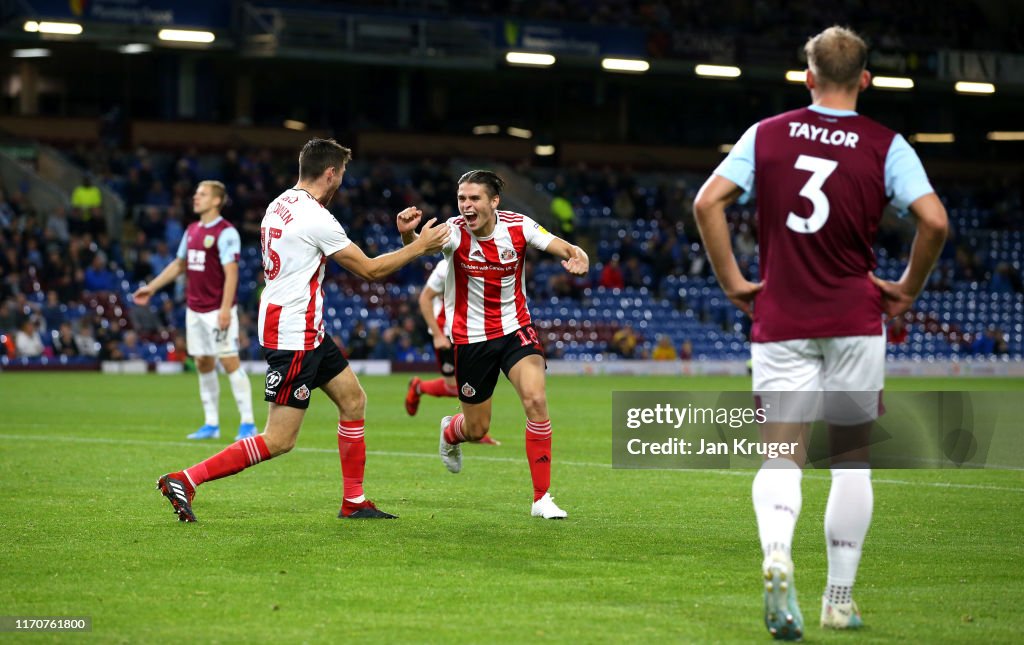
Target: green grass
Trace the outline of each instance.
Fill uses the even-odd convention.
[[[185,638],[206,642],[703,642],[767,642],[760,615],[759,550],[749,496],[752,471],[639,471],[610,469],[611,390],[745,389],[747,379],[550,378],[549,392],[555,436],[553,494],[571,516],[562,523],[529,518],[530,482],[522,444],[524,416],[507,382],[498,386],[492,432],[502,447],[467,446],[463,474],[448,475],[436,456],[438,419],[455,408],[451,400],[424,399],[419,416],[409,419],[401,406],[406,377],[363,378],[369,398],[367,492],[384,509],[401,515],[396,522],[343,522],[335,518],[341,495],[333,406],[317,392],[294,452],[200,489],[195,504],[199,524],[178,524],[154,486],[157,475],[191,465],[230,443],[230,439],[198,443],[183,440],[202,421],[194,375],[129,377],[71,374],[1,374],[0,379],[0,541],[0,606],[4,615],[92,615],[92,634],[20,634],[19,641],[159,642]],[[868,626],[860,635],[824,633],[817,627],[818,599],[825,575],[822,517],[829,481],[826,473],[808,473],[794,550],[808,642],[1017,642],[1024,603],[1024,471],[877,470],[875,517],[855,592]],[[891,380],[890,389],[999,389],[1020,397],[1022,380]],[[231,436],[237,421],[226,382],[222,381],[222,423]],[[265,404],[257,403],[257,423],[265,420]]]

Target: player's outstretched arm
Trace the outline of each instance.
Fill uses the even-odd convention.
[[[727,179],[718,175],[712,175],[700,189],[694,203],[695,218],[711,264],[720,285],[729,299],[748,316],[752,314],[752,305],[755,295],[763,288],[763,283],[754,283],[745,279],[740,270],[733,251],[725,210],[741,196],[742,190],[738,185]]]
[[[548,246],[546,251],[551,254],[562,259],[561,263],[563,267],[568,272],[575,275],[586,275],[589,270],[589,256],[579,247],[571,244],[561,238],[555,237]]]
[[[883,280],[871,273],[869,277],[882,292],[884,312],[890,317],[899,316],[909,310],[922,290],[932,269],[940,254],[948,234],[948,217],[944,206],[935,193],[929,193],[919,198],[909,205],[910,210],[917,220],[917,229],[912,245],[909,262],[900,280],[895,282]]]
[[[180,258],[176,258],[157,276],[149,283],[141,287],[132,294],[132,300],[136,305],[145,306],[153,295],[180,275],[185,272],[186,267],[185,260]]]
[[[367,257],[358,245],[352,243],[331,256],[334,261],[351,272],[366,280],[378,280],[393,273],[415,259],[424,255],[438,253],[447,241],[451,231],[447,225],[435,226],[436,218],[432,218],[424,225],[421,234],[400,249],[372,258]]]

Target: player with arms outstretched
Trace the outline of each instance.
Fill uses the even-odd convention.
[[[805,80],[813,101],[811,106],[766,119],[749,128],[697,194],[694,211],[712,266],[724,292],[734,304],[753,317],[752,344],[753,389],[768,413],[761,430],[763,441],[800,442],[799,455],[766,460],[753,481],[752,494],[763,553],[766,627],[776,639],[798,640],[804,631],[795,591],[790,548],[801,505],[801,469],[805,460],[809,422],[821,418],[820,400],[825,400],[824,418],[829,424],[832,483],[824,518],[829,577],[822,599],[821,626],[843,630],[863,625],[851,593],[873,509],[869,447],[872,424],[880,412],[886,349],[882,315],[897,316],[907,311],[921,291],[943,245],[948,227],[946,211],[930,185],[919,158],[901,135],[855,112],[858,96],[870,83],[865,42],[848,28],[832,27],[808,40],[805,49],[809,65]],[[883,211],[889,203],[916,216],[917,230],[906,271],[896,283],[876,278],[873,245]],[[747,191],[756,195],[761,281],[755,284],[742,277],[732,248],[724,209]]]
[[[191,505],[196,486],[237,473],[246,468],[288,452],[294,447],[313,390],[321,388],[338,408],[338,442],[343,480],[343,499],[338,517],[349,519],[390,519],[396,517],[380,510],[364,495],[363,482],[366,450],[364,436],[365,392],[332,338],[324,333],[322,285],[328,258],[366,280],[380,280],[422,255],[437,253],[450,237],[447,226],[432,227],[435,220],[427,221],[420,236],[414,232],[423,214],[413,206],[397,214],[397,226],[406,246],[399,250],[370,259],[347,236],[343,228],[326,207],[341,183],[351,152],[331,139],[311,139],[299,155],[299,182],[270,203],[260,226],[266,287],[260,300],[259,338],[267,359],[265,398],[269,403],[268,421],[262,434],[236,442],[222,452],[190,468],[160,477],[157,488],[167,497],[181,521],[196,521]]]
[[[216,370],[218,359],[227,374],[240,416],[240,424],[236,440],[255,436],[251,383],[241,364],[239,356],[239,322],[237,308],[238,264],[241,244],[238,232],[220,213],[226,198],[225,185],[218,181],[207,180],[199,183],[193,197],[193,209],[200,219],[189,225],[180,243],[176,259],[148,284],[138,289],[132,296],[134,303],[141,306],[147,305],[153,295],[184,273],[186,277],[186,339],[188,355],[194,356],[199,379],[201,400],[205,416],[204,425],[187,437],[190,439],[219,439],[219,404],[220,388]]]
[[[488,433],[492,412],[491,399],[500,369],[509,378],[521,401],[527,418],[525,444],[534,488],[531,515],[548,519],[564,519],[568,514],[555,504],[549,492],[551,460],[551,424],[546,400],[544,351],[529,314],[524,287],[525,252],[529,246],[562,258],[562,266],[572,274],[585,275],[590,265],[585,251],[557,237],[523,214],[497,210],[504,181],[492,171],[473,170],[459,178],[457,198],[460,216],[447,222],[452,234],[442,251],[450,262],[445,285],[445,332],[455,345],[455,372],[462,412],[440,422],[439,453],[449,472],[459,473],[462,465],[461,442],[479,440]]]

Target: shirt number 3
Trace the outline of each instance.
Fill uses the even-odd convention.
[[[827,197],[822,191],[823,184],[838,166],[838,162],[826,159],[801,154],[797,159],[794,167],[799,170],[810,171],[811,175],[800,191],[800,195],[810,200],[813,210],[810,216],[805,218],[790,211],[786,221],[786,227],[797,233],[804,234],[813,234],[823,227],[830,214],[830,205]]]

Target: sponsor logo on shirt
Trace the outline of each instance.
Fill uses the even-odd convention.
[[[188,270],[195,271],[205,271],[205,265],[206,251],[195,249],[187,249],[187,262]]]

